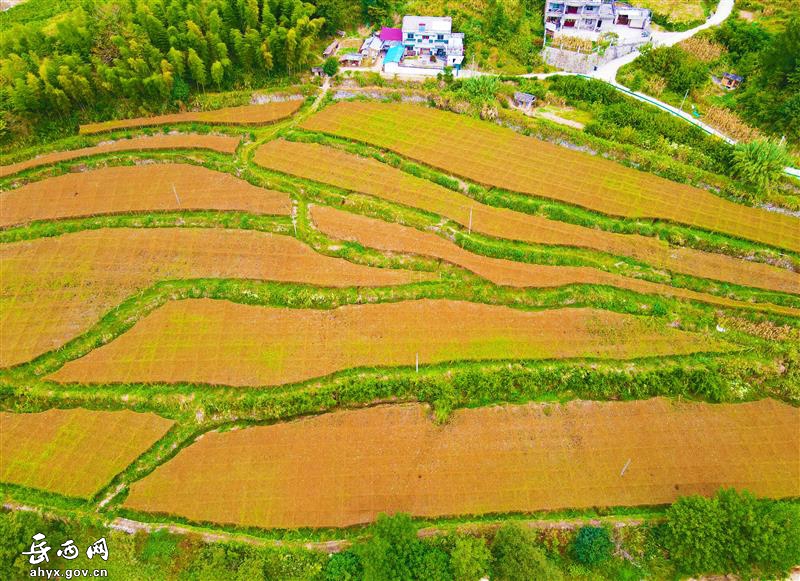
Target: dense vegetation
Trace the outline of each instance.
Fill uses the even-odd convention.
[[[95,119],[139,109],[160,110],[186,102],[192,89],[262,86],[272,77],[290,75],[306,69],[312,57],[311,50],[323,27],[329,4],[316,5],[296,0],[277,0],[261,3],[256,0],[208,0],[200,3],[188,0],[138,0],[127,2],[112,0],[82,0],[56,19],[13,23],[0,39],[0,102],[7,138],[11,131],[24,133],[28,124],[41,125],[49,121],[74,127],[78,119]]]
[[[800,17],[795,16],[787,21],[783,28],[772,31],[758,21],[752,22],[731,18],[719,27],[686,44],[645,50],[643,56],[621,70],[620,80],[634,90],[644,90],[676,105],[683,103],[687,92],[690,97],[689,102],[705,104],[704,110],[723,131],[731,130],[733,137],[741,137],[732,130],[736,127],[726,127],[725,117],[711,109],[723,108],[738,114],[748,123],[771,135],[785,138],[792,145],[800,144]],[[712,95],[712,76],[720,77],[727,72],[738,74],[745,79],[741,89],[725,94]]]
[[[131,535],[106,529],[103,521],[94,516],[77,519],[45,517],[36,512],[2,512],[0,516],[0,576],[4,579],[27,577],[30,566],[22,551],[29,549],[34,533],[44,533],[51,548],[71,538],[81,548],[103,536],[108,540],[110,558],[101,565],[109,569],[110,579],[182,579],[227,580],[300,579],[320,581],[473,581],[485,575],[500,581],[660,578],[715,573],[737,573],[751,577],[767,578],[779,576],[800,561],[800,508],[796,503],[758,499],[745,492],[721,489],[713,499],[696,496],[682,498],[666,510],[664,522],[617,528],[589,525],[571,529],[533,529],[512,518],[495,531],[491,524],[472,523],[470,533],[460,532],[443,522],[437,536],[421,538],[417,534],[420,524],[406,515],[380,516],[374,525],[350,532],[354,545],[333,555],[296,547],[290,542],[278,547],[242,544],[231,541],[207,543],[195,534],[177,535],[162,531]],[[74,562],[57,558],[53,548],[49,568],[87,568],[94,564],[82,555]]]

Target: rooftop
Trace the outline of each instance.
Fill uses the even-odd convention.
[[[399,63],[404,53],[405,48],[401,45],[395,45],[388,49],[386,54],[384,58],[384,64],[389,63]]]
[[[418,16],[404,16],[402,23],[402,31],[414,32],[445,33],[450,33],[452,29],[452,17]]]
[[[383,41],[402,41],[402,30],[399,28],[382,27],[380,34],[380,39]]]

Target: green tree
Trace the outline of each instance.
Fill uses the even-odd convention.
[[[733,176],[738,178],[755,186],[762,191],[767,191],[779,179],[790,160],[785,148],[770,140],[764,139],[746,143],[740,143],[735,146],[732,154],[731,169]]]
[[[339,64],[337,58],[332,56],[326,59],[323,65],[323,70],[326,75],[331,76],[336,75],[339,69]]]
[[[220,61],[216,61],[212,64],[210,73],[212,80],[218,88],[221,87],[224,75],[224,69],[222,64]]]
[[[414,551],[419,541],[416,533],[416,529],[409,515],[401,514],[390,516],[381,513],[371,529],[372,537],[368,542],[357,548],[359,556],[363,564],[365,581],[383,581],[389,579],[397,581],[408,581],[413,579],[411,564]]]
[[[450,563],[455,581],[476,581],[489,573],[492,559],[491,553],[484,539],[462,535],[457,535],[450,556]]]
[[[583,564],[592,566],[600,563],[610,558],[613,550],[613,543],[607,529],[601,527],[587,526],[583,526],[578,532],[572,546],[572,552],[575,559],[579,562]]]
[[[188,53],[187,64],[192,78],[196,83],[202,87],[206,84],[206,69],[205,64],[194,48],[189,48]]]
[[[558,566],[549,560],[544,550],[538,546],[533,532],[517,524],[509,523],[499,529],[492,544],[492,553],[495,559],[494,570],[494,579],[501,581],[529,581],[535,579],[546,579],[550,581],[560,581],[564,578]]]
[[[791,504],[767,500],[759,500],[747,492],[739,493],[732,489],[719,491],[712,499],[698,496],[681,498],[668,509],[665,544],[673,560],[681,571],[687,574],[716,573],[743,573],[747,575],[773,576],[782,574],[797,563],[800,556],[800,508]]]

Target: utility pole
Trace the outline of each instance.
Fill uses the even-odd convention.
[[[472,224],[473,213],[473,209],[471,206],[470,210],[468,228],[468,234],[471,234]]]
[[[179,197],[175,188],[174,184],[172,184],[172,187],[175,198],[179,208],[181,207],[181,203]]]
[[[685,101],[688,96],[689,89],[687,89],[683,99],[681,103],[680,110],[683,111],[683,108]]]

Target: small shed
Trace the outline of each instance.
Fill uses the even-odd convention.
[[[744,79],[741,76],[726,72],[721,79],[721,83],[723,87],[730,90],[738,88]]]
[[[340,64],[347,66],[360,66],[360,65],[364,56],[359,53],[348,53],[340,56],[339,59]]]
[[[323,67],[317,66],[311,68],[312,75],[315,77],[323,77],[325,73]]]
[[[397,45],[390,47],[387,51],[383,61],[384,71],[387,72],[397,72],[397,68],[404,54],[405,50],[403,45],[397,43]]]
[[[334,40],[326,48],[323,53],[323,58],[327,58],[333,55],[339,47],[339,43],[338,40]]]
[[[515,106],[526,109],[530,109],[533,105],[537,99],[535,95],[529,93],[523,92],[514,92],[514,102]]]

